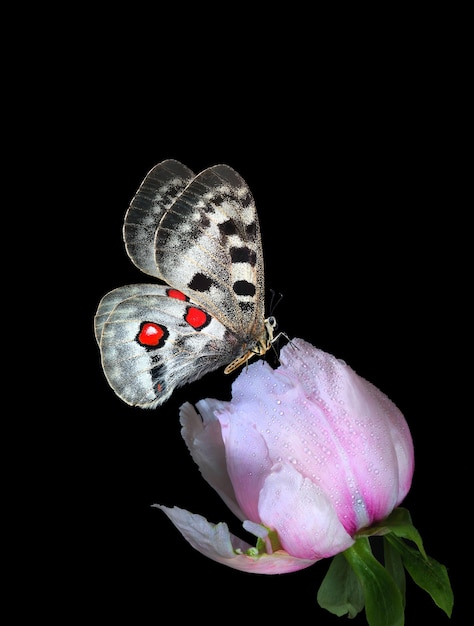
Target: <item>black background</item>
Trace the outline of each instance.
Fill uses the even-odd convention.
[[[424,591],[408,582],[406,625],[460,623],[464,598],[460,570],[467,543],[463,494],[463,440],[471,419],[464,357],[468,352],[467,297],[470,289],[469,246],[470,219],[463,193],[468,173],[463,157],[465,92],[462,72],[457,71],[452,45],[434,36],[420,43],[415,33],[394,33],[384,48],[385,33],[344,43],[339,36],[327,47],[308,40],[295,47],[281,41],[272,48],[259,47],[257,32],[244,60],[224,36],[197,60],[193,55],[203,38],[193,39],[184,59],[179,56],[180,38],[135,60],[129,57],[127,26],[112,38],[105,22],[75,42],[84,55],[70,56],[66,70],[54,74],[48,122],[37,111],[30,121],[39,158],[49,150],[43,201],[59,203],[57,218],[47,213],[47,228],[54,229],[53,265],[60,291],[45,286],[49,298],[54,295],[54,341],[50,344],[65,399],[52,398],[50,408],[59,418],[37,427],[51,437],[53,454],[45,453],[44,463],[51,466],[47,487],[58,510],[53,523],[42,509],[53,536],[45,550],[59,543],[60,558],[55,570],[58,580],[44,597],[67,623],[71,616],[111,623],[150,624],[174,617],[220,623],[233,619],[280,623],[285,619],[328,625],[345,623],[317,606],[316,592],[329,564],[323,561],[299,573],[278,576],[246,575],[206,559],[190,547],[162,512],[150,507],[154,503],[181,506],[214,522],[226,521],[237,535],[239,525],[199,474],[181,438],[178,414],[182,402],[229,395],[230,381],[220,370],[176,392],[167,404],[154,412],[131,408],[117,398],[103,376],[93,333],[93,317],[99,300],[110,288],[149,280],[130,263],[122,242],[122,220],[128,205],[148,169],[165,158],[177,158],[196,172],[216,163],[226,163],[243,175],[255,197],[262,233],[267,288],[284,294],[275,312],[281,329],[337,356],[387,394],[404,413],[414,438],[416,466],[412,488],[405,501],[429,555],[448,566],[455,595],[453,618],[449,620]],[[156,35],[143,17],[141,25],[154,42]],[[62,45],[50,56],[57,63]],[[364,614],[350,623],[366,624]]]

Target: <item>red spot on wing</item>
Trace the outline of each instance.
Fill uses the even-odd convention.
[[[189,307],[186,312],[185,321],[189,324],[196,330],[201,330],[210,323],[211,319],[210,315],[204,311],[196,307]]]
[[[179,300],[186,301],[188,300],[187,296],[180,291],[179,290],[171,288],[167,290],[167,294],[168,296]]]
[[[166,327],[160,325],[153,322],[143,322],[137,337],[138,342],[145,347],[153,348],[160,347],[165,341],[169,334]]]

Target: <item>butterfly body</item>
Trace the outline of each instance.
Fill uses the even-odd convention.
[[[95,335],[100,348],[103,369],[110,385],[126,403],[147,408],[154,408],[164,403],[176,388],[222,366],[228,374],[254,355],[263,355],[271,345],[276,324],[273,316],[265,320],[263,258],[259,225],[253,198],[244,180],[231,168],[225,165],[213,166],[196,175],[178,161],[168,160],[157,165],[148,173],[132,201],[125,217],[123,232],[127,253],[140,270],[166,283],[127,285],[107,293],[99,304],[95,318]]]

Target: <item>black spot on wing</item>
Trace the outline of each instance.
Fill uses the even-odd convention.
[[[247,207],[253,204],[253,197],[249,189],[240,199],[240,201],[243,207]]]
[[[213,283],[213,280],[208,276],[200,272],[199,272],[194,275],[189,284],[188,287],[193,290],[200,292],[205,292],[209,290]]]
[[[231,247],[230,250],[231,259],[233,263],[247,263],[251,265],[251,266],[255,266],[256,262],[256,253],[248,247],[245,246],[241,247]]]
[[[226,221],[219,224],[219,229],[222,235],[225,237],[233,235],[238,234],[238,232],[235,223],[231,220],[226,220]]]
[[[222,193],[217,193],[217,192],[212,196],[211,200],[213,204],[218,206],[224,204],[224,202],[228,201],[230,197],[228,194]]]
[[[200,226],[204,229],[208,228],[210,225],[210,221],[209,217],[205,214],[202,214],[200,220]]]
[[[246,232],[249,239],[255,239],[257,231],[257,225],[255,221],[252,222],[246,226]]]
[[[256,291],[255,285],[245,280],[238,280],[240,281],[235,281],[233,285],[233,289],[236,295],[243,296],[254,296]]]

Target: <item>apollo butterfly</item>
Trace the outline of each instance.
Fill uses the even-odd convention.
[[[150,409],[162,405],[176,388],[193,381],[222,366],[230,373],[254,356],[264,355],[275,340],[276,319],[272,316],[265,318],[264,269],[260,229],[253,196],[243,178],[228,165],[214,165],[197,175],[176,160],[165,160],[151,169],[137,191],[125,215],[123,233],[127,254],[141,271],[167,284],[135,284],[120,287],[106,294],[100,302],[94,320],[95,334],[100,350],[102,365],[107,380],[118,396],[128,404]]]

